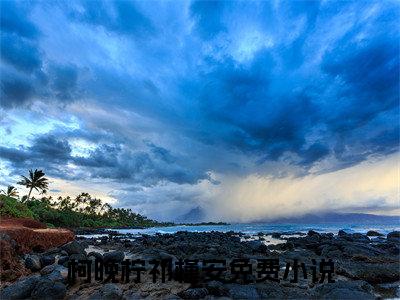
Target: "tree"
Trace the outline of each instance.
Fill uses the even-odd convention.
[[[13,186],[8,186],[6,192],[5,190],[1,190],[0,192],[7,196],[12,197],[18,197],[18,193],[17,189]]]
[[[35,169],[35,171],[29,170],[29,178],[22,175],[20,176],[24,178],[17,184],[23,185],[27,188],[29,188],[29,192],[26,200],[29,201],[30,196],[33,189],[43,194],[47,192],[48,186],[48,180],[45,176],[45,173],[41,170],[39,170]]]

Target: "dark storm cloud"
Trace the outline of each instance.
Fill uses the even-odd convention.
[[[150,152],[140,151],[134,151],[118,146],[102,145],[91,151],[88,157],[74,157],[73,161],[76,165],[90,168],[89,171],[92,177],[97,178],[107,178],[122,181],[127,181],[145,186],[153,186],[161,182],[171,182],[181,184],[194,184],[203,179],[208,179],[209,177],[204,171],[198,170],[191,170],[181,161],[174,161],[170,159],[172,156],[166,149],[152,145],[150,147]]]
[[[0,102],[0,106],[4,108],[13,108],[23,106],[29,106],[33,100],[37,99],[46,100],[52,100],[56,99],[65,102],[74,100],[78,95],[76,90],[78,77],[78,70],[76,66],[68,64],[59,64],[47,60],[45,56],[45,52],[40,49],[40,32],[36,25],[30,21],[30,14],[33,8],[28,6],[28,2],[18,2],[6,1],[1,3],[1,41],[0,45],[1,59],[4,64],[1,68],[1,88],[2,98]]]
[[[326,159],[335,160],[335,166],[319,171],[325,172],[358,164],[372,155],[383,156],[398,151],[399,54],[398,33],[399,6],[394,2],[319,2],[315,1],[245,2],[195,1],[186,6],[180,2],[163,7],[161,2],[85,1],[72,4],[54,4],[63,28],[62,36],[48,37],[44,43],[39,28],[52,27],[57,20],[41,18],[38,26],[28,9],[20,9],[21,3],[5,2],[5,10],[9,13],[2,22],[2,58],[4,72],[1,81],[3,108],[28,107],[33,100],[45,101],[49,105],[68,104],[78,99],[96,108],[131,115],[136,114],[147,121],[139,126],[141,135],[134,132],[129,138],[124,134],[118,121],[107,117],[80,114],[80,130],[54,131],[55,139],[48,136],[41,141],[34,140],[32,146],[19,149],[2,148],[2,157],[16,165],[21,161],[37,161],[63,166],[71,162],[84,169],[88,177],[113,179],[149,186],[166,182],[195,184],[201,179],[209,179],[208,171],[227,173],[245,169],[240,165],[245,160],[246,172],[253,173],[262,163],[284,161],[303,169],[305,174],[320,161]],[[98,144],[86,155],[71,155],[72,139],[82,139]],[[61,44],[67,48],[58,59],[55,45]],[[156,141],[160,136],[169,141],[168,147],[160,146]],[[136,138],[145,140],[143,148],[135,149]],[[245,157],[241,163],[230,157],[232,153]],[[216,153],[204,153],[211,144]],[[54,148],[54,159],[45,160],[46,155],[50,156]],[[36,11],[46,11],[38,3]],[[135,126],[133,121],[125,127]]]
[[[27,74],[8,68],[2,68],[1,85],[1,96],[0,106],[4,108],[27,107],[35,100],[38,100],[50,102],[56,100],[61,104],[71,102],[78,98],[81,93],[78,87],[78,69],[72,65],[65,65],[51,64],[45,68],[47,69],[39,70],[31,74]],[[31,64],[23,60],[23,58],[17,57],[18,63],[26,72]]]
[[[39,37],[39,32],[36,26],[30,21],[28,17],[29,11],[28,3],[21,1],[17,2],[7,1],[2,1],[1,3],[0,16],[1,14],[0,23],[2,31],[11,32],[17,34],[22,37],[32,39]]]
[[[48,75],[51,79],[51,88],[55,96],[59,99],[66,101],[74,99],[75,94],[77,87],[78,73],[77,68],[71,65],[57,65],[53,66]]]
[[[22,106],[26,104],[29,100],[35,93],[34,88],[32,85],[30,80],[26,76],[22,76],[14,73],[8,72],[3,71],[2,73],[0,85],[1,85],[1,96],[0,105],[5,108],[9,108]]]
[[[47,166],[55,163],[58,164],[63,164],[67,163],[70,158],[71,148],[67,140],[59,139],[52,135],[43,135],[41,136],[37,136],[32,142],[32,146],[28,147],[21,146],[17,148],[1,147],[0,156],[16,165],[24,165],[25,161],[38,162]]]
[[[124,34],[143,38],[153,34],[154,30],[150,20],[137,8],[137,3],[126,1],[109,1],[105,2],[83,1],[82,3],[83,11],[75,12],[71,13],[71,18],[77,20],[96,26],[101,26],[110,31],[113,31],[119,34]]]
[[[399,47],[398,43],[393,43],[393,40],[386,37],[379,37],[369,42],[365,42],[357,45],[351,43],[342,49],[337,49],[325,55],[322,65],[322,69],[331,76],[332,80],[340,78],[342,81],[342,88],[337,91],[337,95],[336,108],[332,115],[331,121],[335,131],[351,130],[368,121],[378,113],[392,108],[398,105],[399,59]],[[344,105],[338,102],[344,100]]]
[[[291,151],[301,155],[306,152],[302,149],[305,143],[305,134],[319,119],[317,113],[320,108],[314,103],[314,99],[307,94],[307,90],[283,94],[275,93],[271,91],[276,83],[272,82],[274,64],[271,53],[265,52],[260,52],[249,67],[238,67],[230,61],[224,62],[217,67],[212,73],[208,73],[204,81],[199,87],[200,95],[199,101],[201,110],[207,121],[203,124],[212,127],[204,129],[212,132],[207,139],[224,142],[229,147],[233,147],[240,151],[251,152],[273,160],[279,159],[284,152]],[[313,161],[307,158],[304,163]],[[325,155],[319,155],[318,159],[323,157]],[[323,152],[328,155],[328,150]]]
[[[316,31],[315,24],[321,9],[319,3],[297,2],[292,5],[283,5],[288,16],[306,16],[306,24],[300,35],[283,48],[257,51],[250,65],[240,65],[229,57],[215,61],[209,61],[201,80],[194,88],[200,96],[198,100],[204,121],[202,130],[206,132],[206,142],[212,144],[223,142],[229,147],[263,156],[268,160],[278,160],[288,153],[292,153],[299,157],[294,163],[307,169],[316,162],[334,153],[340,166],[350,166],[367,159],[369,155],[386,155],[398,150],[399,136],[393,133],[392,124],[381,118],[381,114],[392,114],[398,117],[398,110],[393,110],[399,103],[398,83],[399,79],[399,56],[398,31],[394,29],[398,15],[398,10],[385,7],[376,19],[366,35],[365,25],[357,24],[325,53],[320,64],[320,74],[306,78],[298,77],[294,83],[290,80],[291,75],[298,67],[307,68],[305,61],[307,50],[305,44],[311,29]],[[338,6],[334,10],[331,6],[323,12],[336,18]],[[221,26],[216,24],[214,32],[206,27],[213,21],[204,24],[204,29],[214,36]],[[368,124],[373,122],[378,131],[371,131]],[[364,3],[359,5],[366,10],[371,8]],[[313,130],[320,130],[319,136],[313,136]],[[353,9],[358,6],[353,4],[347,9]],[[359,40],[360,35],[365,35],[364,40]],[[351,149],[354,153],[348,153],[346,149]],[[314,140],[311,145],[307,138]],[[386,142],[382,145],[381,138]],[[206,5],[200,11],[207,9]],[[198,138],[202,140],[202,133]]]
[[[45,170],[51,175],[72,180],[84,177],[89,178],[101,178],[122,181],[126,181],[144,186],[153,186],[163,182],[171,182],[181,184],[194,184],[203,179],[209,179],[209,175],[203,170],[192,170],[185,164],[183,159],[175,159],[171,153],[166,149],[153,144],[149,145],[147,149],[142,151],[134,151],[122,145],[108,144],[100,144],[86,156],[73,155],[71,144],[63,137],[68,135],[68,131],[62,136],[58,130],[59,136],[52,134],[37,135],[32,141],[32,145],[28,147],[21,146],[17,148],[4,147],[0,147],[0,158],[9,162],[19,173],[23,172],[27,168],[40,168]],[[75,175],[73,170],[68,171],[71,163],[80,167],[81,172]]]
[[[0,43],[1,56],[4,61],[10,64],[15,66],[19,70],[27,72],[31,72],[41,67],[41,56],[37,48],[36,44],[20,36],[14,34],[2,33],[1,36],[1,45]]]
[[[224,8],[227,4],[227,2],[219,1],[193,1],[190,8],[192,16],[196,21],[196,28],[202,38],[209,39],[215,37],[219,32],[227,30],[223,23],[221,19],[223,15]]]

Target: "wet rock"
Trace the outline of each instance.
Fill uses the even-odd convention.
[[[55,257],[52,255],[45,255],[47,256],[42,256],[40,260],[41,260],[41,262],[42,266],[46,266],[51,265],[55,263]]]
[[[87,256],[86,258],[86,254],[82,253],[78,254],[73,254],[69,256],[69,260],[86,260]]]
[[[347,256],[362,255],[369,257],[372,257],[386,254],[384,253],[386,252],[381,249],[368,244],[363,243],[359,243],[351,242],[353,243],[344,242],[346,243],[340,242],[336,244],[342,250],[343,254]]]
[[[114,261],[116,262],[120,262],[124,260],[125,256],[124,252],[122,251],[111,251],[103,254],[103,258],[104,262]]]
[[[372,230],[371,230],[369,231],[368,231],[366,235],[372,237],[378,236],[382,236],[384,235],[376,231]]]
[[[33,255],[27,255],[25,259],[25,266],[32,271],[39,271],[41,268],[42,267],[40,257],[37,255],[31,254]]]
[[[367,236],[360,233],[355,233],[351,235],[351,239],[352,237],[353,241],[360,242],[366,242],[366,243],[370,242],[370,240]]]
[[[50,265],[52,266],[48,266],[41,270],[41,275],[42,273],[43,277],[48,279],[54,282],[61,282],[66,283],[68,274],[68,270],[67,268],[60,265]]]
[[[346,260],[348,261],[338,261],[337,266],[336,273],[354,279],[360,279],[372,284],[387,283],[394,282],[400,280],[400,274],[399,272],[400,266],[399,262],[387,263],[373,263],[363,262],[357,261],[357,262]]]
[[[85,240],[81,240],[80,242],[79,240],[79,244],[83,247],[81,248],[85,249],[89,247],[89,243]]]
[[[80,254],[84,253],[84,248],[78,241],[74,240],[74,241],[68,243],[61,246],[61,249],[67,252],[69,256],[70,255],[75,254]]]
[[[335,245],[327,244],[323,245],[322,245],[320,249],[321,250],[321,254],[319,254],[323,257],[332,258],[340,257],[342,254],[341,250]]]
[[[52,272],[56,269],[57,266],[55,265],[49,265],[43,268],[42,269],[40,272],[41,275],[46,275]]]
[[[309,230],[307,234],[308,236],[317,235],[319,236],[319,233],[313,230]]]
[[[281,237],[281,233],[280,233],[274,232],[276,233],[272,233],[271,237],[272,235],[272,238],[279,239]]]
[[[262,252],[267,250],[266,244],[265,246],[260,240],[251,240],[253,241],[248,241],[244,243],[251,248],[250,249],[254,250],[252,251]]]
[[[177,260],[178,259],[174,256],[166,252],[159,249],[155,249],[153,248],[151,249],[147,249],[143,251],[138,254],[143,259],[147,260],[156,259],[160,260],[167,259],[171,259],[173,262]]]
[[[41,278],[33,290],[31,295],[32,299],[46,299],[50,300],[57,299],[63,299],[65,296],[67,291],[66,286],[62,283],[53,281],[47,278]]]
[[[92,295],[89,299],[98,300],[96,299],[114,300],[118,300],[123,298],[123,292],[121,288],[117,285],[112,283],[107,283],[109,284],[105,284],[102,288]]]
[[[259,294],[261,299],[285,299],[289,297],[285,296],[284,290],[289,292],[291,297],[289,298],[293,299],[300,298],[300,299],[305,297],[296,297],[292,291],[293,290],[288,290],[288,288],[287,287],[283,287],[280,283],[270,281],[266,281],[257,287],[257,290]]]
[[[253,285],[247,285],[231,284],[229,285],[228,286],[229,292],[229,296],[233,299],[261,299],[261,297],[257,290],[257,288]]]
[[[184,299],[200,299],[206,297],[208,294],[208,290],[205,288],[190,288],[188,289],[183,291],[177,294],[179,296]]]
[[[206,288],[209,294],[214,296],[221,297],[225,296],[229,296],[229,291],[221,282],[217,281],[211,281],[206,284]]]
[[[13,284],[3,289],[0,293],[0,299],[25,299],[30,297],[33,290],[38,282],[40,278],[40,275],[33,275],[20,280]]]
[[[58,260],[58,264],[60,265],[63,265],[68,262],[69,258],[68,256],[62,256],[64,257],[60,257]]]
[[[371,285],[366,282],[362,281],[337,281],[334,283],[322,285],[317,286],[314,291],[314,296],[318,299],[375,299],[374,291]]]
[[[387,240],[389,241],[400,242],[400,231],[392,231],[394,232],[390,232],[387,236]]]
[[[133,291],[128,291],[123,294],[123,299],[126,300],[139,300],[144,299],[140,294],[139,292]]]
[[[101,253],[97,252],[96,252],[92,251],[94,252],[89,252],[87,255],[88,258],[92,258],[96,259],[101,260],[103,259],[103,255]]]

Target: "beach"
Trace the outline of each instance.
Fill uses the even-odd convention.
[[[137,229],[111,230],[93,230],[84,235],[82,230],[76,232],[76,239],[65,244],[38,252],[32,251],[20,257],[28,270],[27,275],[12,283],[3,284],[1,299],[36,298],[97,299],[274,299],[356,299],[395,298],[399,296],[400,265],[399,261],[400,231],[385,232],[381,227],[381,232],[373,230],[363,233],[340,230],[336,232],[298,231],[278,230],[265,232],[215,231],[215,227],[211,226],[209,231],[199,227],[196,232],[163,229],[173,233],[157,233],[155,229],[142,229],[147,233],[138,233]],[[93,274],[90,283],[85,282],[86,277],[77,275],[74,283],[68,280],[68,264],[73,260],[90,261],[93,266],[96,260],[118,263],[117,282],[96,281]],[[155,283],[152,279],[152,260],[171,262],[172,272],[176,272],[181,259],[185,263],[197,261],[199,274],[196,282],[168,278],[162,283],[160,273]],[[136,281],[134,272],[128,282],[121,281],[122,264],[127,260],[140,260],[144,262],[140,283]],[[210,260],[226,261],[226,271],[217,279],[211,280],[204,277],[205,261]],[[263,273],[259,263],[265,260],[276,263],[275,268]],[[253,272],[233,272],[245,263]],[[326,275],[322,275],[321,262],[325,262]],[[298,272],[295,276],[295,264],[298,264]],[[331,273],[331,283],[327,274]],[[312,272],[315,266],[315,279]],[[329,265],[334,269],[329,272]]]

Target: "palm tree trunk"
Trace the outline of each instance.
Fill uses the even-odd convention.
[[[32,186],[29,191],[28,196],[26,201],[28,202],[33,188]]]

